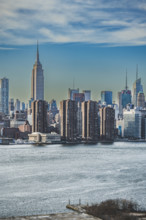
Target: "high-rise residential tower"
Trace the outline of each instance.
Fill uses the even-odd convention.
[[[41,100],[37,100],[32,102],[32,132],[36,132],[47,133],[47,117],[48,103],[45,101]]]
[[[76,102],[72,100],[64,100],[60,102],[60,109],[61,127],[61,138],[68,141],[76,141],[77,139],[77,102]]]
[[[9,79],[5,78],[1,78],[3,79],[0,79],[0,112],[5,113],[3,114],[8,114],[9,112]]]
[[[102,107],[104,108],[100,108],[100,136],[102,140],[114,140],[115,123],[115,109],[111,107]]]
[[[86,140],[88,140],[97,141],[98,137],[98,105],[96,101],[92,101],[90,100],[87,102],[82,102],[82,138]]]
[[[39,58],[39,54],[38,43],[37,45],[37,52],[36,61],[33,67],[32,73],[31,86],[31,98],[34,100],[44,100],[44,76],[43,72],[42,65],[40,62]]]

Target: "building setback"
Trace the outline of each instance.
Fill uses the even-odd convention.
[[[9,112],[9,79],[5,78],[1,78],[3,79],[0,79],[0,112],[5,113],[3,114],[8,114]]]
[[[31,86],[31,98],[34,100],[44,100],[44,78],[42,66],[39,60],[39,55],[38,44],[37,46],[37,52],[36,61],[33,67],[32,73]]]
[[[77,102],[70,100],[64,100],[60,102],[60,109],[61,127],[61,136],[62,140],[73,141],[77,140]]]
[[[115,110],[111,107],[102,107],[104,108],[100,108],[100,136],[101,140],[114,140],[115,124]]]
[[[83,102],[82,105],[82,138],[86,140],[92,140],[94,141],[98,139],[98,106],[97,102],[93,101],[89,101],[87,102]]]
[[[47,133],[48,128],[47,127],[47,115],[48,103],[45,101],[41,100],[37,100],[32,102],[32,132],[36,132]]]

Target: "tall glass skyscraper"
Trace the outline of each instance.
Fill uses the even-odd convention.
[[[122,107],[125,108],[126,108],[126,105],[130,103],[131,103],[131,91],[129,90],[123,90],[121,91],[122,97]]]
[[[74,96],[73,98],[74,94],[79,93],[79,89],[70,89],[69,87],[68,92],[68,97],[70,100],[74,100]]]
[[[32,73],[31,86],[31,98],[34,100],[44,100],[44,78],[42,66],[39,60],[39,55],[38,44],[37,46],[37,52],[36,61],[33,67]]]
[[[106,103],[106,105],[112,105],[112,91],[102,91],[101,94],[101,102],[102,104]]]
[[[1,78],[3,79],[0,79],[0,112],[5,113],[3,114],[8,114],[9,112],[9,79],[5,78]]]
[[[123,108],[126,108],[127,104],[131,104],[131,90],[128,90],[127,79],[127,70],[126,73],[126,80],[125,89],[118,93],[118,98],[119,110],[119,114],[122,115],[123,113]]]
[[[133,85],[132,98],[134,99],[132,101],[135,107],[137,106],[137,97],[139,92],[142,92],[143,94],[143,87],[141,83],[141,78],[137,79],[139,78],[137,78]]]

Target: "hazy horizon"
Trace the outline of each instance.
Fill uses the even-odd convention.
[[[139,77],[141,77],[144,88],[146,94],[146,67],[145,63],[146,59],[146,21],[145,17],[146,7],[146,3],[142,0],[139,1],[135,0],[132,3],[127,0],[120,2],[116,0],[108,1],[103,0],[95,1],[96,0],[86,1],[81,0],[67,1],[58,0],[41,2],[38,0],[26,1],[24,2],[15,0],[6,2],[2,0],[0,4],[1,17],[0,22],[1,31],[0,40],[0,78],[7,77],[10,81],[10,97],[14,98],[18,98],[22,101],[27,102],[30,97],[31,75],[36,56],[36,43],[39,39],[40,60],[44,69],[45,85],[45,100],[49,101],[54,98],[58,102],[67,98],[68,88],[72,88],[74,78],[76,88],[92,90],[92,100],[99,100],[101,91],[104,90],[109,90],[113,91],[113,100],[117,100],[117,92],[125,88],[125,82],[126,68],[128,75],[128,86],[130,90],[136,78],[136,66],[138,63],[139,69]]]

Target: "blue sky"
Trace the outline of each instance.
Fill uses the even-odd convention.
[[[129,88],[131,88],[136,74],[136,64],[139,64],[139,75],[142,79],[145,91],[146,83],[146,1],[142,0],[82,0],[10,0],[0,0],[0,77],[7,76],[10,80],[10,96],[16,98],[26,101],[30,96],[30,84],[32,67],[35,61],[36,53],[36,41],[39,40],[40,55],[40,59],[43,66],[45,79],[45,95],[46,101],[54,98],[58,101],[67,98],[67,89],[72,86],[74,77],[76,87],[83,89],[92,89],[92,98],[96,99],[100,98],[100,90],[113,90],[116,101],[117,91],[123,89],[125,82],[125,73],[127,67]]]

